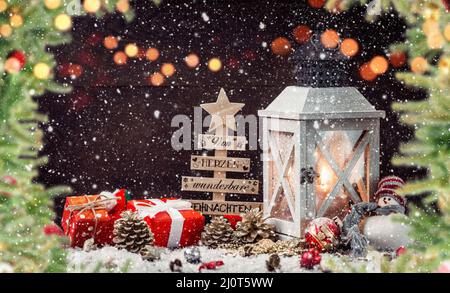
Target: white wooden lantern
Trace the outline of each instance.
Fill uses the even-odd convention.
[[[376,110],[356,88],[346,87],[316,88],[289,86],[264,110],[258,111],[258,115],[262,118],[264,191],[264,215],[275,225],[281,234],[302,238],[304,229],[310,220],[319,217],[343,217],[349,209],[351,203],[367,201],[374,192],[379,178],[379,132],[380,118],[384,118],[386,112]]]

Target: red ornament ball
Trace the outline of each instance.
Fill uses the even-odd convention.
[[[407,251],[406,247],[402,246],[400,246],[400,247],[396,249],[395,254],[396,252],[396,256],[399,256],[407,252]]]
[[[64,232],[63,231],[60,227],[55,224],[49,224],[45,226],[44,225],[43,231],[45,235],[51,235],[64,236]]]
[[[19,61],[21,68],[23,68],[26,62],[26,57],[24,53],[25,52],[19,51],[14,51],[10,54],[9,54],[8,58],[15,58]]]
[[[1,181],[6,184],[11,185],[16,185],[17,183],[17,179],[12,176],[8,175],[7,175],[3,176],[3,177]]]
[[[335,222],[331,219],[323,217],[315,219],[311,221],[306,229],[305,233],[305,237],[306,241],[310,246],[318,249],[321,251],[329,251],[335,248],[339,241],[340,233],[340,229]]]
[[[450,10],[450,0],[442,0],[442,2],[447,12],[449,12]]]
[[[304,268],[311,269],[315,266],[321,263],[321,256],[319,250],[315,248],[312,248],[302,254],[300,260],[300,266]]]
[[[314,8],[319,8],[323,7],[326,1],[327,0],[308,0],[309,7],[310,6]]]

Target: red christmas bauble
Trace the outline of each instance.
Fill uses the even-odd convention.
[[[10,185],[16,185],[17,183],[17,179],[12,176],[8,175],[6,175],[2,177],[2,181],[7,184]]]
[[[55,224],[49,224],[45,226],[44,225],[43,231],[45,235],[51,235],[64,236],[64,232],[63,231],[60,227]]]
[[[311,269],[316,265],[320,264],[321,260],[321,256],[319,250],[316,249],[316,248],[312,248],[302,254],[300,260],[300,266],[304,268]]]
[[[14,58],[18,60],[20,64],[20,67],[23,68],[26,62],[26,57],[24,53],[24,52],[16,50],[17,51],[14,51],[8,55],[8,58]]]
[[[396,256],[399,256],[407,252],[407,251],[406,247],[402,246],[400,246],[400,247],[396,249],[395,254],[396,252]]]
[[[450,11],[450,0],[442,0],[442,2],[447,12]]]
[[[323,217],[314,219],[310,222],[306,229],[305,233],[305,237],[306,241],[310,246],[318,249],[321,251],[329,251],[335,248],[339,241],[340,233],[340,229],[336,223],[336,222],[331,219]]]

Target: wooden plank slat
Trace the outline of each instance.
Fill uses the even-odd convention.
[[[262,211],[262,202],[253,202],[231,201],[226,201],[204,200],[189,200],[192,204],[192,208],[197,211],[205,215],[224,215],[233,214],[238,215],[246,212],[254,208],[258,208]]]
[[[212,192],[219,193],[226,193],[249,194],[258,194],[259,190],[259,180],[238,179],[216,178],[195,177],[187,176],[182,176],[182,186],[181,190],[184,191]]]
[[[228,157],[205,156],[191,155],[191,159],[190,166],[191,170],[219,171],[228,172],[243,172],[241,173],[249,172],[250,168],[250,159],[246,158]]]
[[[242,151],[246,149],[247,140],[245,136],[227,136],[219,135],[203,134],[199,134],[198,139],[198,146],[199,148],[215,150],[225,150]]]

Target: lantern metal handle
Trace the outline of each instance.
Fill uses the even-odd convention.
[[[311,184],[314,183],[315,178],[319,177],[319,174],[312,168],[314,167],[310,167],[308,168],[302,168],[301,171],[300,183],[303,184],[307,183]]]

